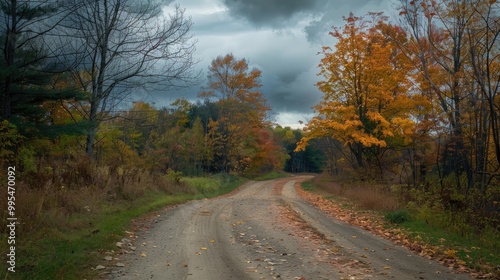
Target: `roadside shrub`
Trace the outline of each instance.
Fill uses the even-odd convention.
[[[169,169],[167,173],[167,178],[169,178],[173,183],[178,184],[182,178],[183,174],[181,171],[175,171],[171,169]]]

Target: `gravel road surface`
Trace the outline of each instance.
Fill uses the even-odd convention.
[[[137,237],[131,241],[136,249],[117,257],[121,267],[106,268],[100,276],[107,279],[180,279],[197,280],[254,279],[415,279],[472,279],[466,274],[455,274],[436,262],[424,258],[366,231],[329,217],[297,196],[295,188],[298,183],[311,177],[297,176],[289,178],[247,183],[231,194],[216,198],[193,201],[161,211],[151,222],[151,227],[136,233]]]

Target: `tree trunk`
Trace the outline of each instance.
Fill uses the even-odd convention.
[[[91,128],[88,132],[86,140],[86,154],[91,157],[94,151],[93,149],[94,147],[95,138],[96,134],[96,130],[95,128]]]
[[[12,66],[14,66],[16,51],[16,46],[17,38],[16,36],[18,32],[17,27],[17,0],[12,0],[10,6],[11,12],[10,18],[10,28],[5,32],[7,32],[5,40],[5,52],[4,54],[7,65],[8,71],[10,72],[5,79],[5,85],[3,89],[2,108],[2,119],[9,120],[11,116],[12,112]]]

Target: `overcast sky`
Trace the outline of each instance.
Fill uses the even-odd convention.
[[[299,119],[306,122],[312,117],[313,107],[321,100],[321,94],[314,85],[318,80],[317,74],[318,70],[317,66],[321,57],[318,53],[323,45],[333,45],[332,39],[327,35],[332,26],[340,26],[344,24],[342,18],[352,12],[359,17],[369,12],[383,12],[389,16],[393,16],[394,0],[181,0],[169,1],[170,5],[178,4],[186,10],[186,15],[191,17],[194,24],[193,35],[198,42],[195,56],[202,61],[196,66],[204,71],[202,77],[206,77],[208,66],[216,56],[232,53],[236,58],[246,58],[251,67],[259,68],[262,72],[261,82],[263,86],[261,90],[272,107],[275,121],[283,126],[299,127]],[[180,95],[172,94],[152,99],[159,106],[166,106],[179,97],[183,97],[195,103],[200,87],[188,89]]]

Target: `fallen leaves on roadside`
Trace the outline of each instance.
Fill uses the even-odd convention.
[[[299,214],[288,205],[281,205],[278,210],[280,214],[277,216],[287,221],[284,224],[293,228],[294,235],[304,240],[308,243],[316,244],[317,245],[322,244],[324,250],[318,250],[318,257],[320,261],[329,263],[335,266],[340,271],[344,271],[350,274],[356,274],[366,272],[368,268],[365,263],[347,257],[345,252],[342,246],[329,247],[332,240],[325,238],[325,236],[313,228],[310,227],[308,223],[301,218]],[[353,238],[357,238],[354,235]],[[328,248],[324,247],[328,246]]]
[[[334,218],[364,229],[391,241],[396,244],[403,246],[410,250],[415,252],[420,255],[437,261],[449,268],[453,268],[456,272],[463,273],[471,273],[472,269],[466,266],[464,261],[459,259],[456,255],[457,251],[446,247],[442,244],[441,246],[430,245],[419,236],[413,238],[410,233],[400,228],[389,227],[387,223],[381,216],[369,211],[356,210],[355,208],[348,208],[344,207],[345,203],[333,201],[325,198],[321,195],[305,191],[296,184],[296,193],[305,200],[311,203],[328,215]],[[473,277],[481,278],[481,273],[472,273]],[[356,236],[351,237],[356,239]]]

